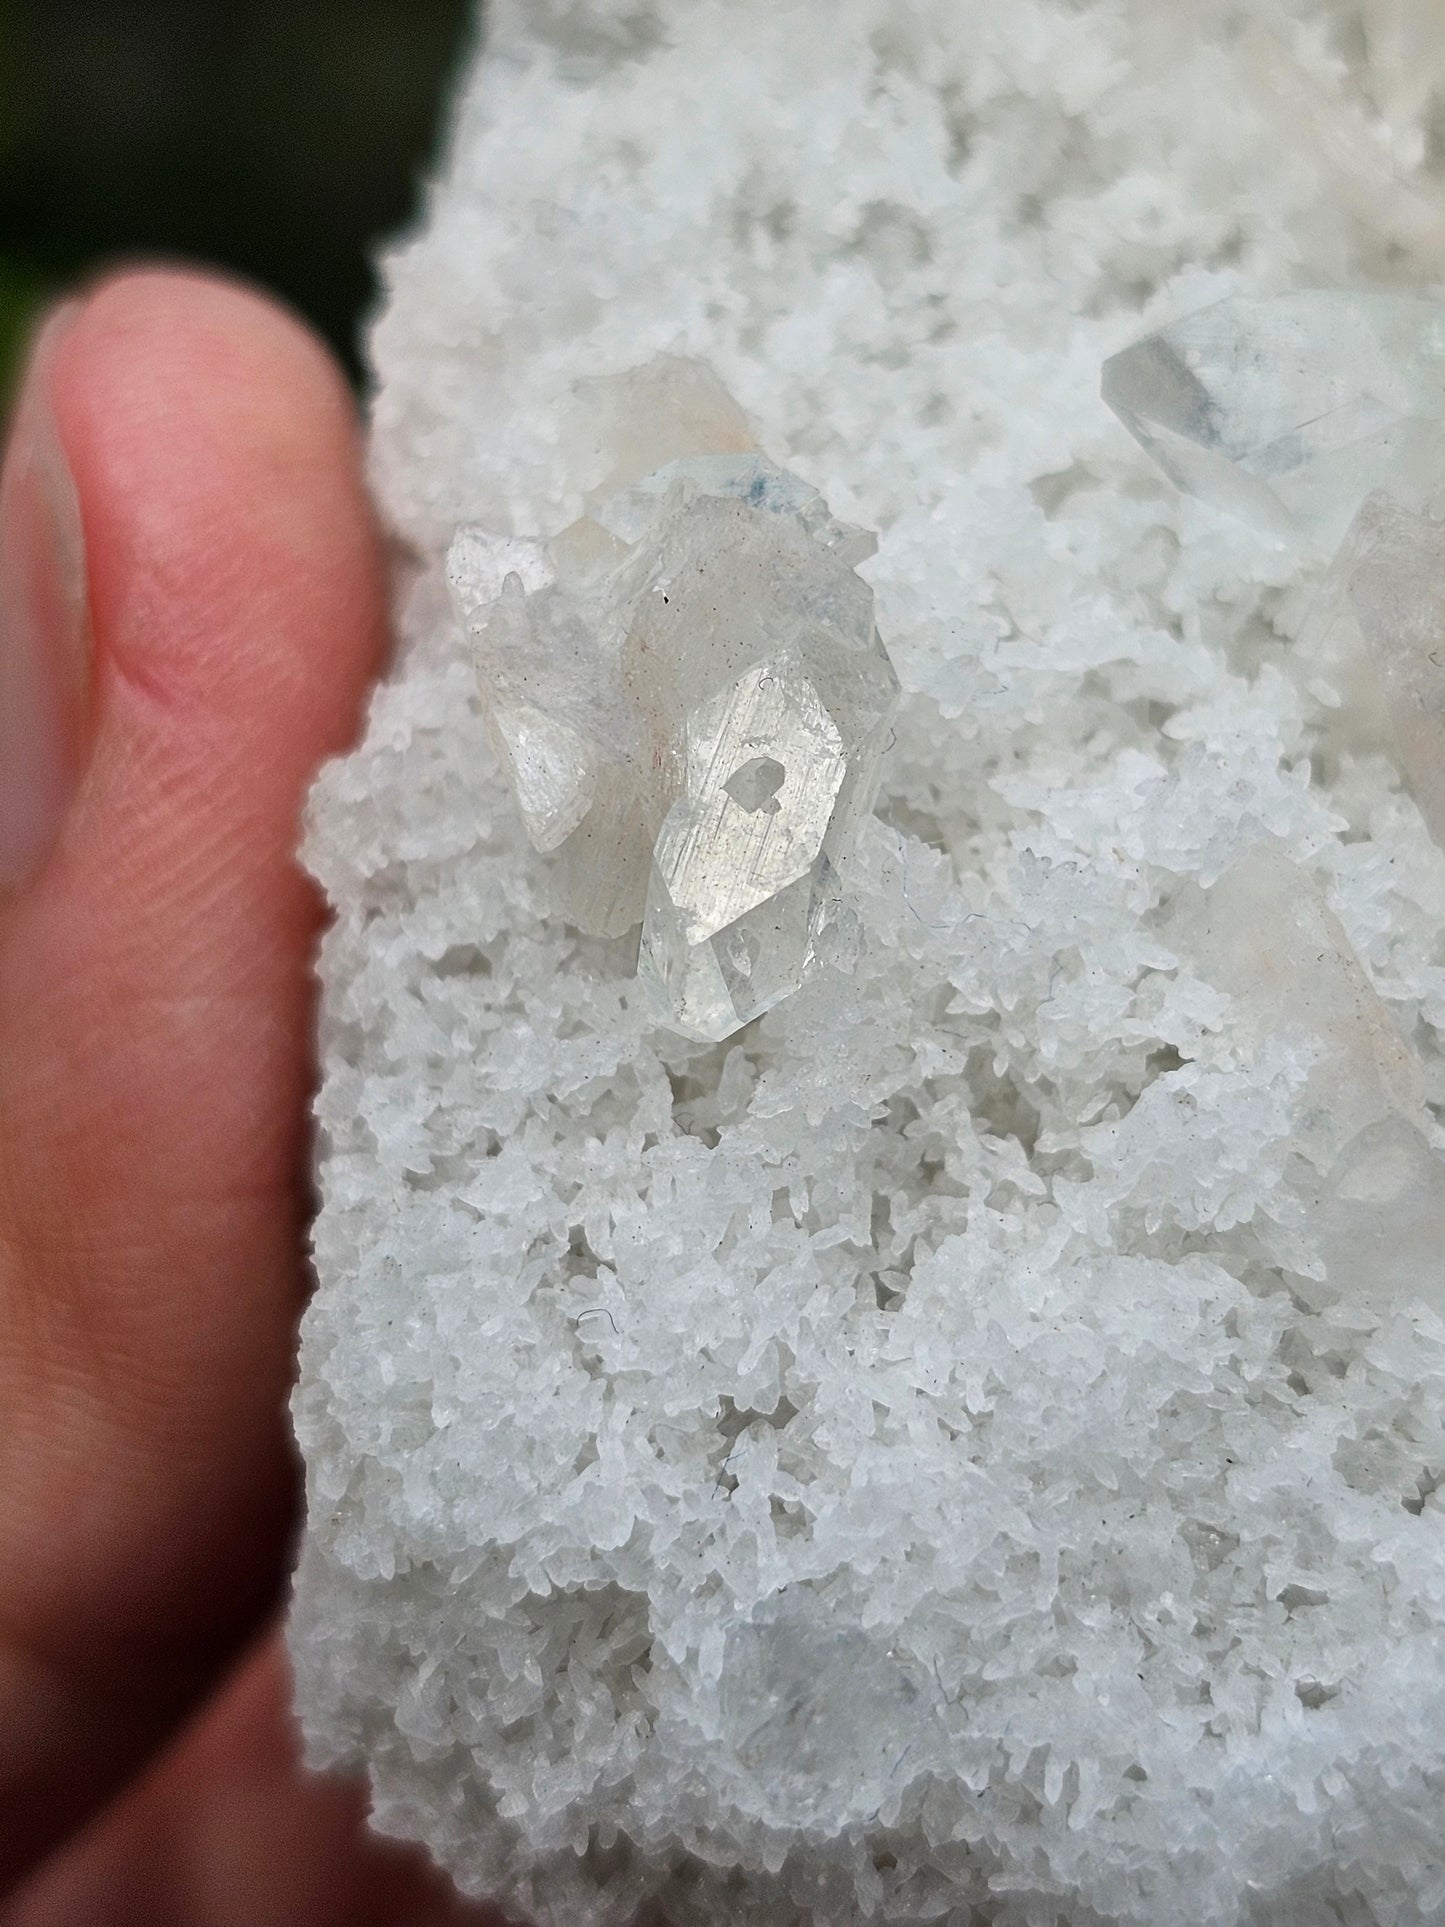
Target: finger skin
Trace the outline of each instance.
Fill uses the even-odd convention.
[[[497,1915],[463,1906],[417,1851],[406,1851],[367,1834],[359,1788],[302,1774],[289,1718],[289,1685],[279,1640],[273,1638],[246,1659],[216,1701],[132,1790],[0,1913],[0,1927],[93,1927],[131,1921],[149,1927],[407,1927],[501,1927]]]
[[[311,1029],[310,955],[318,908],[293,859],[303,794],[317,763],[349,742],[384,643],[384,574],[349,396],[324,352],[298,324],[252,293],[202,276],[158,272],[121,275],[90,294],[52,355],[51,405],[81,500],[95,653],[91,743],[82,789],[40,878],[0,907],[0,1890],[92,1808],[183,1714],[273,1602],[291,1531],[293,1483],[283,1411],[302,1286],[300,1180]]]

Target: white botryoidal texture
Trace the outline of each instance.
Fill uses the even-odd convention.
[[[325,944],[318,1277],[294,1404],[310,1499],[290,1637],[311,1758],[369,1770],[378,1826],[424,1840],[465,1886],[536,1922],[838,1927],[853,1920],[1009,1927],[1435,1927],[1445,1913],[1445,1323],[1432,1224],[1445,1096],[1445,878],[1369,651],[1320,632],[1295,548],[1169,488],[1099,400],[1099,366],[1144,334],[1248,289],[1429,283],[1445,273],[1434,103],[1445,61],[1431,12],[1406,0],[1106,0],[580,0],[503,0],[422,231],[389,263],[389,305],[376,333],[375,480],[410,567],[400,593],[401,652],[358,751],[322,777],[306,851],[337,912]],[[771,458],[881,540],[864,570],[904,694],[850,889],[858,935],[793,996],[718,1046],[659,1028],[632,981],[625,943],[567,920],[502,771],[443,568],[458,527],[548,544],[611,492],[677,459],[605,386],[663,354],[713,367]]]
[[[555,854],[556,909],[586,934],[619,936],[641,923],[638,977],[658,1018],[691,1038],[720,1043],[795,991],[824,958],[846,954],[857,928],[843,891],[861,827],[870,815],[897,704],[898,683],[877,632],[872,591],[854,568],[877,550],[874,538],[834,521],[816,490],[754,453],[689,452],[604,499],[547,545],[463,529],[451,546],[447,571],[459,617],[474,643],[488,727],[536,850]],[[706,384],[705,370],[667,358],[622,380],[639,416],[678,417]],[[666,438],[686,447],[685,424]]]

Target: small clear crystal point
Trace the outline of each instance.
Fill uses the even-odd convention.
[[[1105,364],[1103,398],[1179,488],[1260,527],[1336,545],[1369,493],[1387,481],[1413,498],[1445,476],[1445,304],[1406,294],[1304,291],[1272,296],[1230,298],[1149,335]]]
[[[858,829],[872,807],[899,686],[875,625],[872,592],[854,570],[875,548],[873,537],[835,521],[817,490],[755,453],[723,450],[682,457],[594,502],[589,515],[546,546],[499,543],[468,529],[454,543],[449,569],[456,605],[473,639],[489,726],[534,847],[553,856],[562,911],[583,930],[614,936],[641,922],[638,975],[660,1019],[686,1035],[720,1041],[797,989],[828,945]]]

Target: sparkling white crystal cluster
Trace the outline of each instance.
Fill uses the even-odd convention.
[[[876,630],[872,592],[853,566],[876,552],[875,539],[834,521],[816,490],[754,453],[692,453],[605,499],[549,544],[523,544],[468,528],[451,545],[448,573],[459,612],[475,642],[488,722],[536,850],[557,853],[558,909],[589,934],[620,935],[642,922],[638,973],[657,1015],[689,1037],[720,1042],[794,992],[822,956],[844,954],[855,919],[841,893],[860,829],[872,808],[899,687]],[[669,359],[622,382],[636,410],[675,420],[679,383],[690,399],[706,380],[691,366]]]
[[[1294,286],[1427,285],[1445,273],[1437,104],[1445,70],[1438,9],[1409,0],[1012,0],[506,0],[424,231],[397,259],[377,340],[376,475],[393,527],[420,559],[402,601],[403,650],[359,752],[323,778],[307,851],[337,910],[326,944],[319,1289],[307,1322],[296,1411],[310,1498],[291,1639],[312,1757],[368,1766],[381,1827],[423,1838],[467,1886],[540,1923],[999,1923],[1001,1927],[1436,1927],[1445,1912],[1445,1297],[1432,1225],[1445,1097],[1445,862],[1406,778],[1397,697],[1359,639],[1399,571],[1358,577],[1347,621],[1322,620],[1297,547],[1168,488],[1098,400],[1099,365],[1146,333],[1226,299]],[[459,524],[547,544],[609,493],[675,458],[628,409],[577,417],[578,383],[622,376],[666,354],[714,367],[772,457],[881,539],[865,570],[905,693],[880,803],[850,887],[860,940],[724,1045],[659,1030],[629,982],[622,939],[578,934],[517,812],[443,575]]]

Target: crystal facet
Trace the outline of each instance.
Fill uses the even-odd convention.
[[[1337,1296],[1348,1279],[1361,1302],[1388,1303],[1424,1282],[1436,1307],[1445,1308],[1445,1284],[1437,1256],[1445,1247],[1445,1163],[1427,1141],[1426,1094],[1418,1065],[1333,911],[1309,875],[1280,849],[1262,844],[1232,866],[1207,892],[1184,892],[1175,910],[1173,935],[1183,942],[1210,980],[1233,997],[1232,1034],[1254,1047],[1287,1029],[1315,1039],[1318,1053],[1298,1103],[1287,1186],[1306,1204],[1327,1290]]]
[[[1246,521],[1285,534],[1302,532],[1330,545],[1339,541],[1367,495],[1387,479],[1410,496],[1430,487],[1442,475],[1442,428],[1445,424],[1445,305],[1422,298],[1398,294],[1304,291],[1268,297],[1233,297],[1151,334],[1105,364],[1103,398],[1177,486]]]
[[[1422,813],[1437,842],[1445,847],[1445,522],[1417,514],[1383,492],[1369,499],[1354,526],[1339,568],[1347,586],[1349,610],[1378,673],[1393,725],[1402,763]]]
[[[800,986],[840,908],[841,880],[862,821],[871,808],[899,688],[874,622],[872,592],[853,567],[873,551],[872,538],[834,521],[818,492],[754,452],[686,456],[596,502],[590,515],[545,546],[501,542],[465,529],[453,546],[449,572],[457,604],[474,642],[490,729],[535,848],[555,856],[561,907],[584,930],[616,936],[642,921],[638,974],[662,1020],[693,1037],[721,1040]]]
[[[461,1887],[532,1927],[1445,1927],[1445,860],[1402,795],[1381,689],[1361,730],[1360,695],[1379,678],[1356,637],[1357,666],[1299,648],[1281,594],[1303,605],[1303,543],[1274,544],[1148,480],[1096,397],[1099,365],[1140,285],[1215,290],[1183,296],[1176,313],[1227,293],[1233,255],[1262,284],[1445,283],[1442,0],[496,0],[426,222],[386,264],[373,470],[388,524],[416,557],[400,614],[403,645],[354,755],[328,767],[309,812],[307,860],[336,909],[321,959],[317,1289],[308,1307],[295,1405],[310,1517],[295,1590],[290,1646],[309,1761],[367,1772],[376,1826],[419,1839]],[[889,758],[887,821],[868,825],[836,920],[813,946],[840,963],[728,1045],[695,1045],[639,1016],[603,945],[550,912],[552,875],[639,922],[701,712],[754,662],[689,698],[668,786],[644,814],[621,736],[635,725],[625,646],[595,624],[607,578],[651,552],[656,493],[643,484],[682,457],[748,453],[753,440],[815,479],[847,476],[850,517],[887,530],[878,615],[911,695]],[[768,918],[804,942],[821,856],[801,881],[685,950],[693,912],[656,896],[658,941],[729,1001]],[[464,574],[541,856],[488,746],[470,644],[436,591],[461,504],[502,533],[552,534],[473,553]],[[581,584],[577,677],[506,651],[483,609],[520,576],[520,647],[547,617],[544,587]],[[793,763],[776,743],[717,771],[752,836]],[[752,422],[739,422],[706,379],[622,364],[676,343],[745,376]],[[807,676],[848,747],[829,681]],[[634,810],[636,872],[617,873]]]

